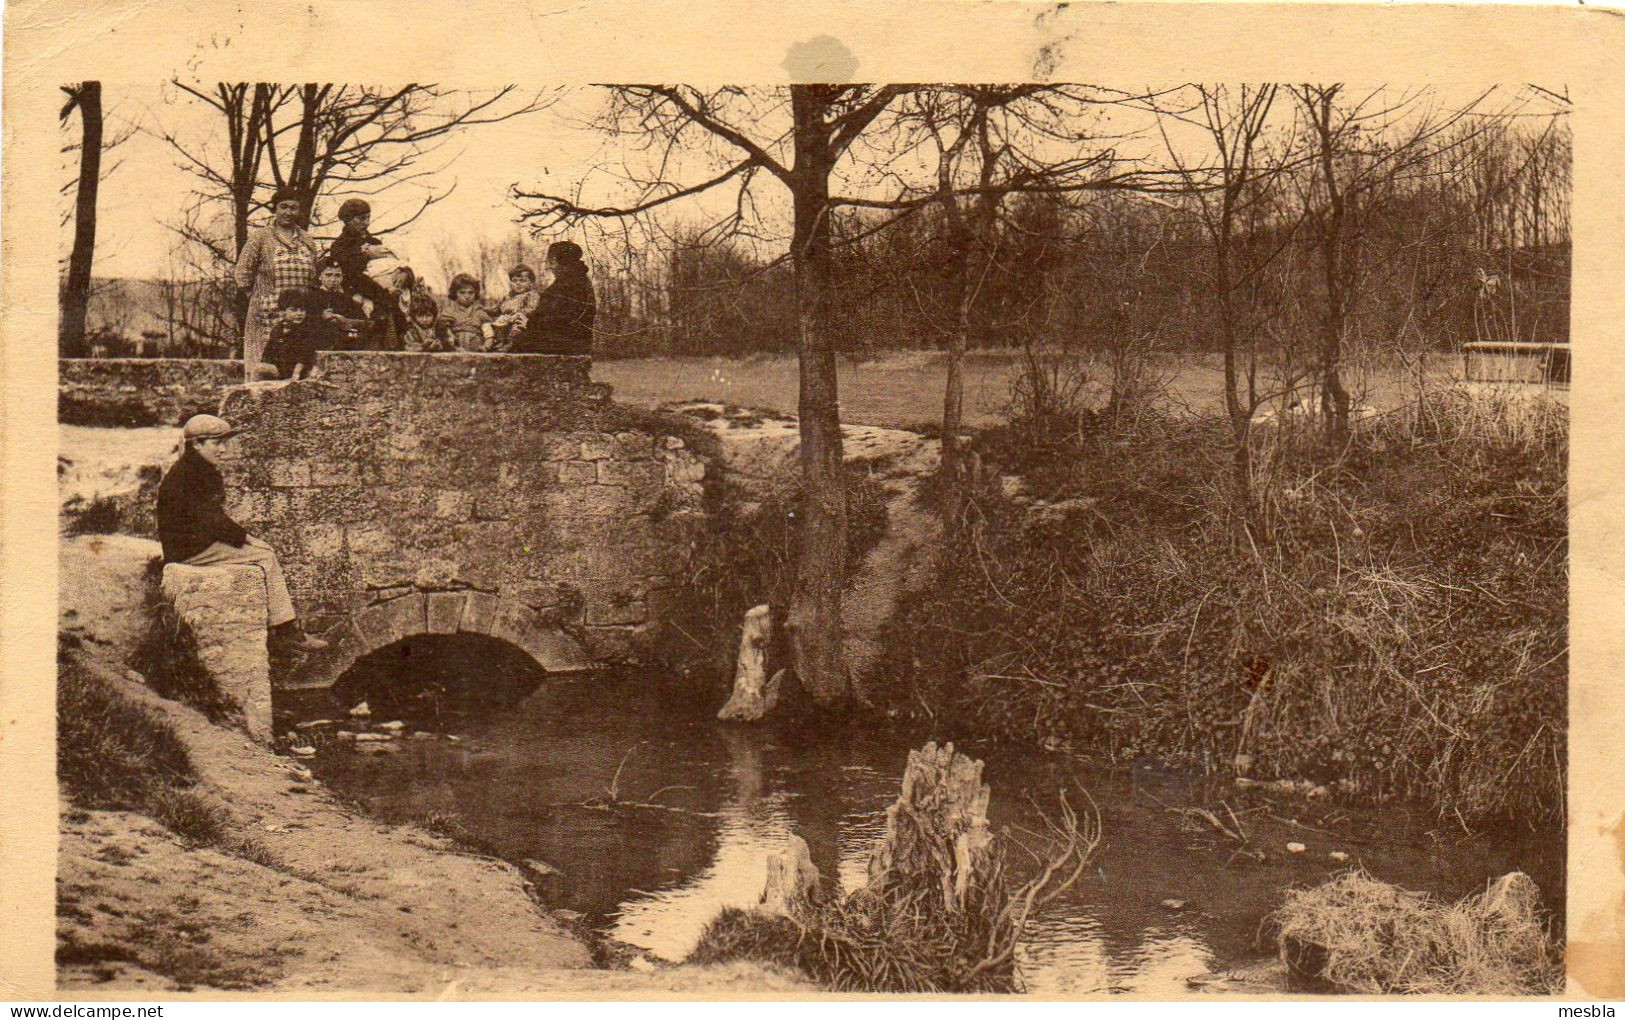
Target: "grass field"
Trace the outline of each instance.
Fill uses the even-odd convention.
[[[797,361],[793,355],[774,354],[744,358],[694,357],[600,360],[593,367],[594,378],[612,384],[617,400],[650,407],[676,400],[701,399],[794,414],[797,404]],[[941,352],[898,352],[863,361],[842,358],[839,369],[842,420],[850,423],[903,428],[941,420],[946,368]],[[965,371],[965,416],[970,427],[986,427],[1003,422],[1019,357],[1013,351],[984,351],[967,356]],[[1168,400],[1198,413],[1218,413],[1222,404],[1222,373],[1218,357],[1205,355],[1186,358],[1176,371],[1169,371]],[[1410,394],[1411,381],[1396,367],[1357,373],[1351,388],[1373,407],[1386,411]],[[1446,382],[1459,367],[1459,358],[1444,354],[1430,356],[1426,372],[1430,386]],[[1092,385],[1089,389],[1103,402],[1104,386]]]

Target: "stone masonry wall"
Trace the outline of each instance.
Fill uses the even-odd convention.
[[[123,359],[59,359],[58,419],[61,424],[119,427],[179,425],[195,413],[214,413],[228,388],[242,383],[241,361],[198,359]]]
[[[613,404],[608,386],[589,381],[589,358],[538,355],[325,353],[317,381],[253,383],[230,390],[221,414],[250,430],[239,440],[238,458],[225,467],[232,515],[279,550],[298,606],[312,632],[340,637],[353,620],[380,616],[370,608],[438,592],[482,593],[526,607],[601,658],[636,657],[661,637],[659,623],[690,563],[702,521],[704,461],[680,436],[683,423]]]

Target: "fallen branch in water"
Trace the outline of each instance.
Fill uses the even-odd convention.
[[[1169,813],[1198,819],[1207,823],[1213,828],[1236,842],[1245,845],[1250,841],[1239,832],[1228,827],[1211,811],[1201,807],[1177,807],[1169,805],[1149,792],[1142,789],[1142,793]],[[1240,823],[1235,818],[1234,813],[1230,812],[1232,821],[1235,822],[1237,831],[1241,828]],[[1229,812],[1228,804],[1222,805]]]

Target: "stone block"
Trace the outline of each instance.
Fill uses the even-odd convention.
[[[686,448],[686,442],[680,437],[672,435],[663,436],[662,444],[666,450],[671,451],[682,450]]]
[[[272,462],[269,466],[270,485],[275,488],[288,488],[305,487],[311,485],[311,468],[307,462],[299,461]]]
[[[648,490],[657,489],[665,483],[665,471],[661,464],[647,461],[640,462],[606,461],[599,464],[598,478],[599,484],[630,487]]]
[[[362,586],[369,589],[385,590],[397,587],[412,587],[418,564],[400,556],[377,556],[373,557],[353,557],[351,564]]]
[[[456,633],[460,626],[468,596],[467,592],[457,591],[453,592],[434,592],[426,595],[426,629],[427,633],[444,634]]]
[[[460,568],[458,563],[444,558],[435,557],[421,561],[413,576],[412,583],[418,589],[424,591],[440,591],[461,588]]]
[[[197,640],[201,663],[213,678],[222,696],[242,712],[245,729],[254,740],[269,744],[273,735],[267,635],[267,597],[264,572],[253,565],[220,565],[201,568],[172,563],[164,568],[161,585],[180,618],[188,624]]]
[[[557,629],[542,624],[538,624],[528,629],[516,643],[544,668],[550,672],[575,672],[593,668],[596,664],[590,655],[572,638]]]
[[[512,498],[504,495],[490,493],[477,495],[474,500],[472,515],[475,520],[490,521],[508,520],[512,515],[514,507]]]
[[[341,526],[333,524],[307,524],[300,530],[300,539],[306,554],[325,560],[335,558],[342,553],[344,545],[344,530]]]
[[[470,518],[473,500],[468,492],[460,490],[439,490],[434,496],[434,514],[437,518],[464,522]]]
[[[666,454],[666,480],[677,485],[700,483],[707,475],[707,465],[703,460],[685,451],[677,451]]]
[[[577,459],[581,449],[581,443],[571,437],[554,435],[545,437],[542,442],[542,455],[545,460],[551,462],[569,461]]]
[[[646,433],[628,431],[616,433],[614,437],[614,457],[619,460],[627,460],[646,459],[654,453],[654,437]]]
[[[352,462],[318,461],[310,465],[311,485],[320,487],[340,486],[354,484],[357,479],[357,465]]]
[[[509,642],[523,648],[528,633],[537,623],[537,613],[528,606],[512,600],[499,599],[491,630],[487,632],[492,636]]]
[[[562,485],[588,485],[595,484],[598,479],[598,471],[596,463],[585,461],[572,461],[559,464],[559,480]]]
[[[586,461],[597,461],[606,460],[614,456],[616,452],[614,437],[607,434],[589,434],[580,442],[580,459]]]
[[[391,531],[382,527],[363,527],[353,527],[348,530],[348,543],[352,556],[363,557],[375,556],[393,551],[396,545],[395,538]]]
[[[490,635],[496,627],[496,621],[503,601],[495,596],[484,592],[470,591],[466,597],[464,608],[458,627],[458,631]]]
[[[425,631],[425,596],[419,592],[404,597],[366,607],[355,613],[352,619],[365,647],[371,652]]]
[[[273,503],[270,493],[262,492],[235,490],[228,495],[228,512],[238,521],[251,523],[260,522],[270,519]]]
[[[648,618],[647,604],[642,600],[621,601],[617,598],[606,602],[590,601],[586,608],[586,622],[588,626],[600,626],[631,625],[645,622]]]

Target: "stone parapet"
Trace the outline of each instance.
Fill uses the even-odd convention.
[[[243,382],[242,362],[236,360],[165,358],[121,358],[117,359],[59,359],[58,420],[64,424],[113,427],[178,426],[195,413],[215,413],[227,389]]]
[[[254,740],[270,745],[273,737],[270,678],[267,645],[267,597],[265,575],[260,568],[250,565],[217,565],[201,567],[170,563],[163,570],[162,591],[171,600],[180,619],[190,627],[197,641],[201,662],[212,676],[222,696],[241,711],[245,728]]]

